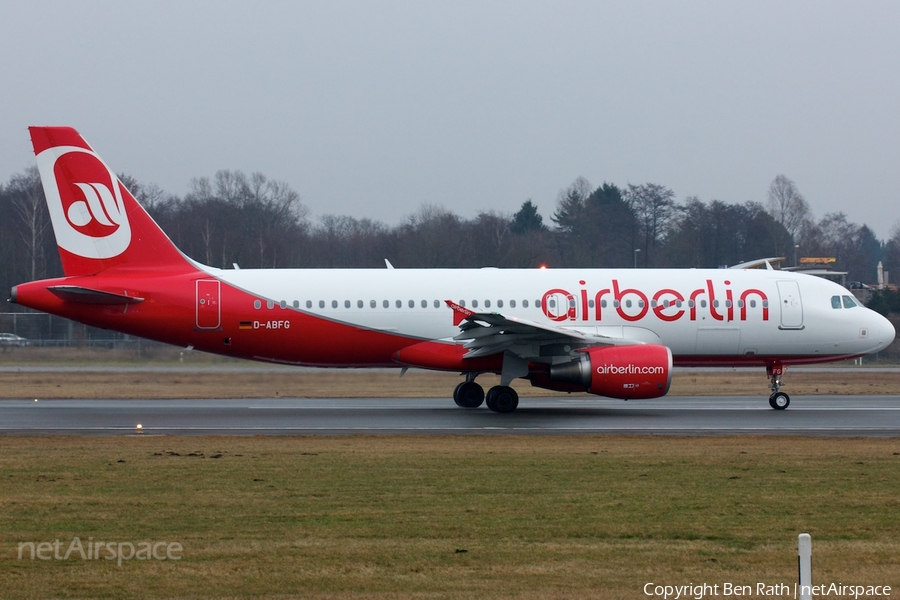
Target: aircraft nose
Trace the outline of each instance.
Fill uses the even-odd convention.
[[[894,340],[896,336],[896,330],[890,321],[886,318],[878,314],[878,322],[872,327],[874,335],[872,336],[878,345],[876,351],[880,351],[890,345]]]

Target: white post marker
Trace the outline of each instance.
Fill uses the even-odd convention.
[[[800,591],[799,596],[800,600],[812,600],[811,589],[811,537],[806,532],[798,535],[798,563]]]

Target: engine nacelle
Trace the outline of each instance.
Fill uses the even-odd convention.
[[[638,345],[594,347],[583,350],[580,358],[571,362],[550,366],[549,383],[577,387],[589,393],[607,397],[623,399],[646,399],[664,396],[669,391],[672,369],[672,353],[666,346],[651,344]]]

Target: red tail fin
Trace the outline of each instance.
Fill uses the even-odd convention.
[[[114,267],[168,269],[179,270],[190,265],[188,261],[107,166],[75,130],[67,127],[29,127],[31,137],[65,274],[69,276],[93,274]]]

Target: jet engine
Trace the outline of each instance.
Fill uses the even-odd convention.
[[[579,358],[572,362],[550,365],[548,387],[555,389],[578,389],[597,395],[628,400],[663,397],[669,390],[672,371],[672,354],[668,347],[656,344],[642,344],[638,345],[593,347],[582,350]]]

